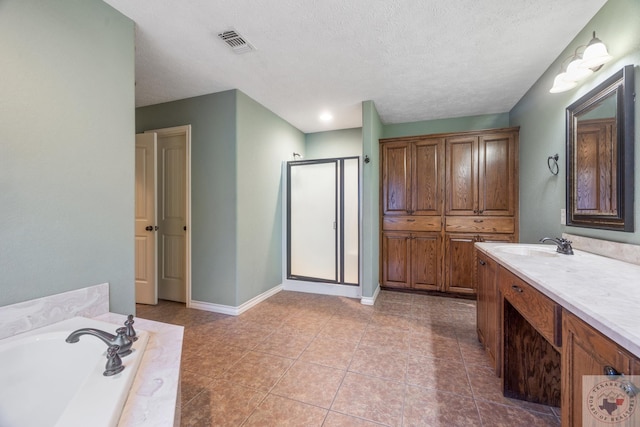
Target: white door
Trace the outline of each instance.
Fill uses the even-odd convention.
[[[158,223],[158,290],[159,298],[173,301],[186,302],[186,237],[187,216],[186,141],[187,137],[185,133],[172,133],[164,134],[159,131],[157,140],[158,150],[158,186],[157,201]]]
[[[155,201],[156,185],[156,134],[152,133],[136,134],[135,167],[135,176],[136,180],[135,193],[135,288],[136,302],[144,304],[157,304],[156,257],[156,205]]]

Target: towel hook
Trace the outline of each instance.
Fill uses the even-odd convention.
[[[557,175],[559,172],[559,167],[558,162],[559,156],[556,152],[556,154],[552,156],[549,156],[547,161],[548,167],[550,171],[553,175]]]

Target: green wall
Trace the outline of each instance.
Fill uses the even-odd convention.
[[[190,124],[192,128],[191,162],[192,202],[192,300],[236,307],[250,299],[280,284],[282,280],[281,181],[281,162],[290,159],[292,152],[304,152],[304,134],[238,90],[223,92],[155,105],[136,109],[136,132]]]
[[[630,233],[564,226],[560,224],[560,209],[565,208],[566,157],[565,152],[565,108],[627,64],[634,64],[636,76],[636,93],[640,87],[638,67],[640,60],[640,2],[636,0],[610,0],[591,20],[510,112],[511,125],[520,127],[520,239],[524,242],[537,242],[541,237],[559,235],[563,232],[620,242],[640,244],[640,219],[638,205],[640,201],[640,174],[635,174],[635,215],[636,233]],[[607,47],[614,59],[576,88],[567,92],[552,95],[549,91],[564,59],[573,54],[576,48],[589,42],[594,30]],[[640,150],[637,145],[640,140],[640,109],[636,102],[635,113],[635,139],[636,143],[635,158],[636,171],[640,165]],[[547,170],[547,157],[556,153],[560,155],[560,172],[556,177]]]
[[[236,299],[235,285],[236,281],[236,216],[237,212],[236,175],[236,90],[155,105],[136,109],[136,132],[191,124],[191,175],[192,299],[202,301],[234,306]]]
[[[363,147],[362,128],[347,129],[332,131],[312,133],[305,135],[305,159],[313,159],[345,157],[361,156]]]
[[[0,184],[0,305],[6,305],[106,282],[110,282],[110,302],[112,311],[123,313],[134,312],[134,64],[134,23],[101,1],[95,0],[67,0],[45,1],[3,0],[0,4]]]
[[[362,228],[363,232],[362,241],[362,259],[363,267],[361,288],[363,297],[372,298],[379,284],[379,173],[380,169],[379,158],[379,141],[383,133],[383,125],[373,101],[366,101],[362,103],[363,117],[363,158],[367,157],[371,160],[363,165],[363,213]]]
[[[304,153],[304,134],[276,115],[238,90],[237,101],[237,229],[236,267],[237,271],[237,289],[236,306],[241,304],[282,283],[283,275],[282,239],[283,235],[282,222],[282,165],[284,161],[291,160],[293,152]]]
[[[452,132],[460,132],[465,131],[509,127],[509,117],[508,113],[502,113],[498,114],[492,114],[441,119],[405,123],[384,125],[382,138],[386,138],[421,135]]]

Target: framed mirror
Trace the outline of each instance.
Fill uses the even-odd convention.
[[[566,113],[567,140],[566,144],[567,174],[566,194],[567,212],[567,225],[632,232],[634,228],[634,71],[633,65],[627,65],[567,108]]]

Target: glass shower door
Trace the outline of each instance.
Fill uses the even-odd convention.
[[[337,265],[337,161],[330,161],[290,162],[288,169],[289,197],[288,246],[289,250],[288,277],[293,278],[334,282],[338,280]]]
[[[287,169],[287,249],[287,279],[354,285],[359,285],[359,243],[360,237],[359,216],[359,157],[287,162]]]

